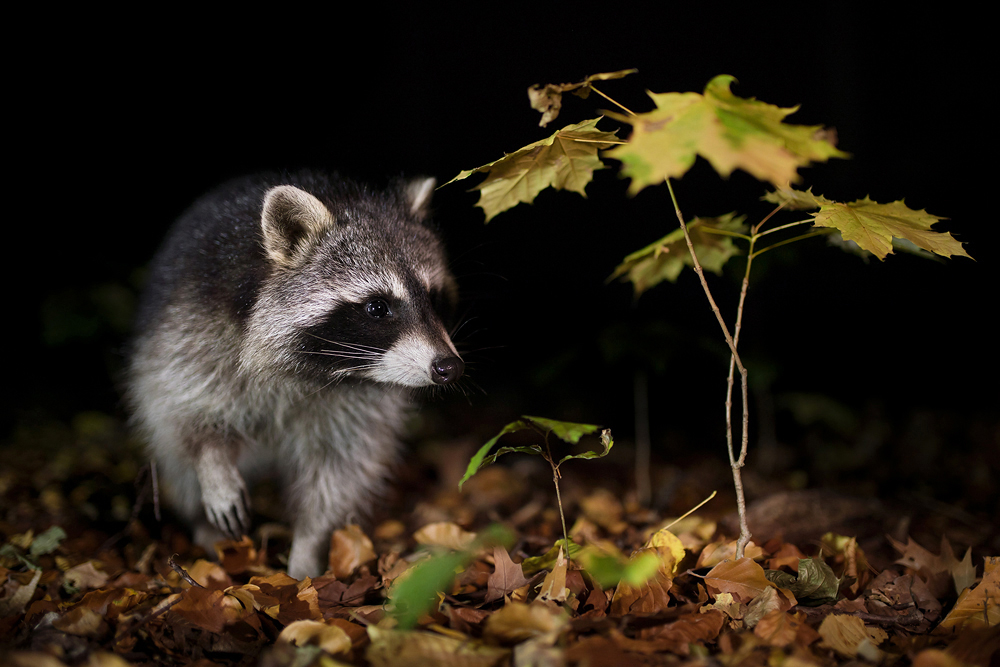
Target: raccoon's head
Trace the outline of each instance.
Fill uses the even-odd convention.
[[[247,327],[247,339],[240,363],[256,374],[292,377],[322,386],[351,378],[412,387],[452,384],[462,375],[465,367],[446,330],[456,299],[456,283],[447,268],[441,241],[424,222],[434,179],[412,181],[397,192],[374,194],[360,190],[310,191],[291,185],[275,186],[265,193],[260,225],[263,250],[271,272],[262,286]]]

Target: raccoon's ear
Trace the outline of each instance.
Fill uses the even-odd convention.
[[[334,222],[333,216],[323,203],[313,195],[293,186],[284,185],[271,188],[265,193],[261,219],[264,247],[269,258],[276,264],[283,266],[290,266],[295,264],[298,249],[307,241],[321,232],[333,226]]]
[[[432,177],[423,177],[409,180],[405,186],[405,194],[410,213],[418,219],[421,220],[425,219],[429,213],[430,201],[437,181]]]

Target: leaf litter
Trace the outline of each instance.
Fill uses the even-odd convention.
[[[703,664],[708,655],[723,664],[842,665],[858,661],[874,664],[986,665],[1000,645],[1000,559],[958,555],[947,538],[933,547],[910,538],[888,541],[894,553],[879,570],[855,538],[832,533],[796,544],[768,534],[738,561],[724,523],[700,512],[665,529],[668,520],[597,484],[567,498],[573,526],[564,544],[557,515],[550,507],[506,530],[491,529],[491,521],[511,516],[527,503],[510,467],[490,466],[493,482],[513,495],[470,517],[449,501],[434,514],[412,502],[410,511],[367,527],[346,526],[332,536],[327,574],[298,582],[284,573],[282,559],[288,541],[269,527],[239,541],[220,542],[213,561],[168,522],[155,536],[152,516],[132,520],[120,540],[110,541],[102,526],[62,504],[59,531],[51,530],[52,511],[41,505],[4,521],[0,623],[4,665],[97,665],[196,664],[209,665],[531,665]],[[464,493],[475,493],[478,477],[472,478]]]

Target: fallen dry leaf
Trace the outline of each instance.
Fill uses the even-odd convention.
[[[345,579],[352,575],[358,567],[377,558],[373,543],[358,525],[351,525],[344,529],[334,531],[331,541],[328,566],[333,575],[339,579]]]
[[[739,601],[747,604],[768,588],[775,587],[773,583],[766,579],[763,568],[748,557],[733,561],[725,561],[713,567],[711,571],[705,575],[705,582],[710,594],[729,592]]]

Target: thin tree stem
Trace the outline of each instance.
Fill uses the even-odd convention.
[[[557,504],[559,511],[566,549],[566,559],[570,561],[568,532],[565,517],[563,505],[561,499],[561,494],[558,481],[560,477],[559,469],[559,465],[554,462],[551,452],[548,440],[548,432],[546,432],[544,438],[544,443],[546,454],[545,458],[549,462],[553,472],[553,481],[555,488],[557,499]]]
[[[749,429],[747,373],[737,351],[736,343],[725,322],[711,292],[694,248],[693,242],[679,206],[670,179],[665,179],[677,218],[685,238],[695,271],[718,322],[731,352],[731,362],[739,369],[741,376],[743,409],[741,453],[747,450]],[[743,558],[745,547],[751,536],[746,517],[746,506],[740,469],[744,464],[742,455],[740,460],[732,461],[732,448],[730,444],[731,467],[737,499],[737,507],[740,520],[740,535],[737,542],[736,558]],[[731,442],[731,429],[729,437]]]

